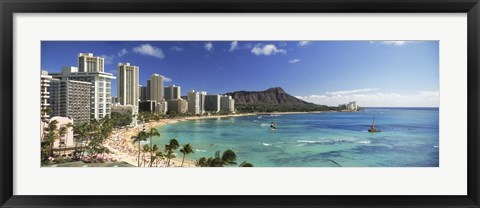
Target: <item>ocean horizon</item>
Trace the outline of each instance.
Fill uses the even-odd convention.
[[[439,167],[439,126],[438,107],[366,107],[363,111],[353,112],[329,112],[294,114],[270,114],[212,119],[204,119],[184,121],[159,127],[160,137],[153,138],[153,143],[163,146],[170,138],[176,138],[181,144],[190,143],[196,152],[187,158],[195,160],[201,157],[212,157],[217,150],[222,151],[231,149],[237,153],[239,163],[246,161],[251,163],[256,167],[402,167]],[[375,113],[375,127],[383,132],[372,133],[368,132]],[[270,130],[270,122],[276,122],[277,130]],[[177,152],[178,157],[182,154]]]

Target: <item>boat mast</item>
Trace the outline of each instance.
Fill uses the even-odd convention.
[[[371,129],[374,129],[374,122],[375,114],[373,114],[372,124]]]

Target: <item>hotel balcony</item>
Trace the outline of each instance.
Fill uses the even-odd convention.
[[[44,95],[49,95],[50,93],[51,92],[41,91],[41,94]]]
[[[48,83],[41,83],[41,86],[44,87],[49,87],[51,85]]]

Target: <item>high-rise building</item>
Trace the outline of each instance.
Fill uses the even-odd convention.
[[[90,97],[91,83],[87,82],[64,79],[63,80],[57,79],[51,79],[48,89],[50,93],[50,98],[49,102],[52,110],[52,116],[67,117],[73,119],[74,123],[84,122],[88,123],[90,120],[90,103],[91,105]]]
[[[205,98],[205,108],[204,106],[205,111],[210,112],[219,112],[220,110],[220,95],[206,95]]]
[[[156,112],[157,102],[153,100],[154,101],[150,100],[145,100],[147,101],[140,101],[139,104],[139,111],[145,111],[152,112],[152,113]]]
[[[194,115],[201,114],[200,107],[200,92],[197,92],[193,90],[189,92],[188,93],[187,97],[188,105],[188,111],[189,113]]]
[[[111,103],[112,105],[117,104],[119,104],[118,99],[118,97],[116,96],[111,96]]]
[[[235,110],[234,105],[235,102],[233,98],[232,100],[232,97],[227,95],[222,95],[220,99],[220,109],[221,111],[225,111],[230,113],[234,113]]]
[[[354,102],[349,102],[347,105],[347,110],[350,111],[356,111],[358,110],[358,106],[356,102],[357,101],[352,101]]]
[[[52,76],[48,75],[48,72],[44,70],[42,70],[41,73],[41,119],[44,120],[48,119],[50,116],[47,112],[47,108],[49,108],[49,107],[50,91],[49,93],[48,88],[50,85],[50,81],[52,78]]]
[[[168,109],[168,111],[173,111],[177,113],[186,113],[188,108],[188,102],[184,100],[179,98],[180,99],[170,100],[169,100],[167,105]]]
[[[205,98],[207,94],[207,92],[205,91],[201,91],[199,97],[199,105],[200,113],[201,115],[205,114]]]
[[[130,105],[135,106],[138,111],[139,91],[139,67],[137,66],[130,65],[130,63],[119,63],[118,66],[118,86],[117,84],[119,103],[122,105]]]
[[[152,74],[150,78],[147,83],[147,89],[148,87],[149,98],[147,99],[151,100],[160,101],[164,99],[164,85],[163,87],[164,78],[158,74]],[[178,90],[180,89],[179,87]]]
[[[139,97],[140,101],[144,101],[149,100],[148,96],[147,95],[147,86],[145,86],[139,85],[140,99]]]
[[[78,58],[78,72],[104,72],[104,58],[99,57],[95,57],[94,58],[93,53],[79,53]]]
[[[169,100],[171,100],[180,99],[181,93],[181,87],[179,86],[171,85],[173,86],[168,86],[164,88],[164,99],[168,101]]]
[[[161,100],[163,101],[157,102],[157,105],[155,109],[155,113],[157,113],[159,115],[163,115],[167,113],[168,109],[168,102],[165,100]]]
[[[110,117],[111,111],[112,100],[111,99],[111,80],[117,78],[110,73],[100,72],[79,72],[78,68],[74,67],[62,67],[62,71],[59,73],[51,73],[51,77],[62,80],[71,80],[87,82],[91,83],[90,90],[90,119],[101,119],[105,117]]]

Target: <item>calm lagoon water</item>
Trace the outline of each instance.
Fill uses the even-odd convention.
[[[332,112],[304,114],[263,115],[214,119],[209,119],[186,121],[163,126],[158,129],[162,136],[153,139],[153,143],[164,145],[170,138],[177,138],[181,144],[189,143],[196,149],[195,153],[187,158],[196,159],[203,156],[210,157],[218,150],[233,149],[237,154],[239,162],[248,161],[258,167],[336,167],[340,165],[344,167],[439,167],[439,113],[438,108],[368,108],[363,111],[357,112]],[[383,131],[379,133],[370,133],[366,130],[371,126],[372,114],[375,114],[375,126]],[[277,130],[270,130],[270,122],[276,122]]]

